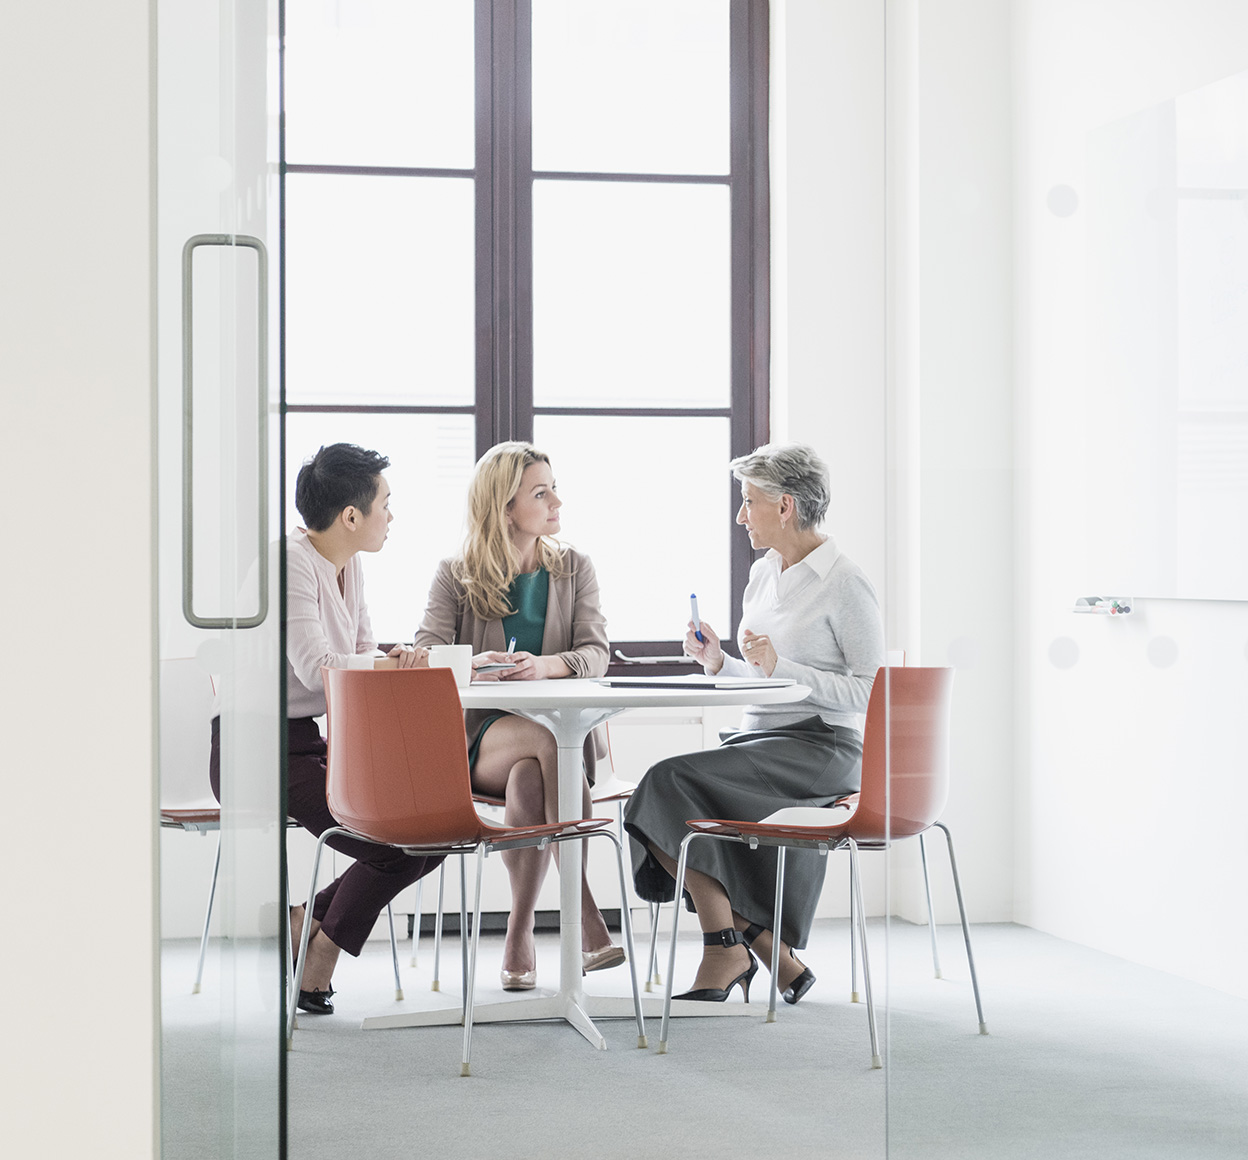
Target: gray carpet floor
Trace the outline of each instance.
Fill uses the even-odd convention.
[[[473,1033],[473,1076],[459,1077],[460,1027],[362,1032],[362,1017],[454,1001],[452,994],[430,994],[428,939],[419,971],[405,966],[406,1001],[395,1004],[388,943],[372,943],[361,957],[339,965],[335,1016],[302,1018],[288,1063],[288,1154],[294,1160],[535,1157],[601,1160],[652,1155],[717,1158],[764,1151],[787,1157],[892,1157],[936,1160],[1231,1158],[1248,1157],[1248,1002],[1014,925],[976,925],[973,934],[989,1036],[978,1035],[969,978],[957,928],[940,928],[943,980],[933,979],[926,928],[878,921],[871,932],[886,1067],[871,1070],[865,1005],[849,1003],[848,926],[843,920],[820,921],[804,959],[820,977],[813,991],[795,1008],[782,1004],[777,1024],[765,1024],[765,971],[756,976],[755,1019],[684,1019],[674,1024],[668,1055],[657,1055],[658,1020],[648,1022],[651,1047],[638,1051],[632,1020],[603,1021],[609,1050],[598,1052],[567,1026],[551,1023],[479,1025]],[[180,1160],[216,1157],[222,1095],[214,1084],[221,1052],[211,966],[201,996],[169,986],[165,994],[163,1103],[167,1154]],[[484,936],[477,1001],[503,998],[496,979],[502,937]],[[166,980],[193,977],[195,946],[171,941],[164,946]],[[681,930],[676,983],[688,986],[700,950],[695,932]],[[626,968],[592,975],[593,992],[628,995]],[[557,976],[557,938],[539,935],[539,980]],[[444,987],[453,989],[457,946],[448,938],[443,959]]]

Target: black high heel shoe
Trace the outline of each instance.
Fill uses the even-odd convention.
[[[803,967],[802,971],[785,990],[782,996],[785,1002],[789,1004],[795,1004],[810,990],[817,978],[808,967]]]
[[[750,964],[748,968],[735,978],[724,988],[701,988],[674,995],[673,999],[698,1001],[725,1002],[733,988],[739,984],[742,989],[744,1002],[748,1003],[750,984],[758,969],[758,961],[746,949]],[[749,946],[742,934],[734,929],[728,929],[704,934],[703,941],[705,946],[721,946],[729,948],[736,945]]]
[[[796,1004],[807,993],[816,981],[816,977],[811,970],[800,963],[790,950],[789,955],[796,962],[804,967],[801,972],[782,993],[782,997],[787,1004]],[[743,940],[747,947],[751,947],[759,935],[765,933],[765,928],[757,924],[749,924],[743,933]]]

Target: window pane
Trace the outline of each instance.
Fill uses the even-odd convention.
[[[409,178],[292,174],[287,176],[286,239],[287,398],[290,403],[338,402],[343,403],[469,405],[474,399],[474,256],[473,183],[469,179]]]
[[[540,171],[727,174],[729,170],[729,0],[635,0],[625,6],[580,0],[532,0],[533,167]]]
[[[533,287],[534,401],[537,406],[728,406],[730,396],[730,229],[728,189],[724,186],[540,181],[534,183]]]
[[[474,62],[473,3],[439,0],[287,0],[285,71],[286,160],[293,164],[316,164],[470,168],[474,165]]]
[[[701,616],[721,634],[729,632],[729,537],[734,532],[727,512],[734,485],[729,470],[729,421],[725,418],[663,418],[538,416],[534,420],[534,443],[550,455],[560,497],[564,502],[561,539],[591,555],[599,578],[609,635],[612,640],[682,640],[690,614],[689,595],[696,592]]]
[[[390,506],[394,519],[383,551],[365,556],[366,595],[372,624],[378,640],[411,641],[424,609],[428,591],[438,560],[456,553],[462,544],[466,492],[474,461],[474,436],[472,416],[308,414],[287,414],[287,530],[304,523],[294,507],[295,483],[300,465],[322,445],[337,442],[355,443],[390,457],[392,465],[385,474],[392,490]]]

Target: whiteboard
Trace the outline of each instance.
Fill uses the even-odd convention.
[[[1248,600],[1248,73],[1244,71],[1089,133],[1087,165],[1088,420],[1096,459],[1087,465],[1090,493],[1106,513],[1091,547],[1093,587],[1140,596]]]

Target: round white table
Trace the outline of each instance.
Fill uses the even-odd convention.
[[[804,700],[810,693],[808,686],[778,683],[764,687],[717,687],[707,684],[695,688],[653,685],[607,686],[592,678],[518,682],[481,681],[459,691],[464,708],[502,709],[545,725],[555,736],[558,748],[559,821],[581,818],[583,742],[594,727],[627,710],[637,708],[790,703]],[[582,859],[581,842],[564,843],[560,853],[560,983],[557,993],[474,1006],[474,1023],[563,1017],[595,1046],[605,1050],[606,1043],[590,1017],[631,1017],[634,1013],[631,998],[584,996],[582,982],[580,885]],[[459,1010],[440,1010],[371,1017],[364,1021],[364,1029],[373,1029],[460,1022]],[[680,1013],[705,1015],[741,1013],[736,1005],[688,1004],[694,1010]]]

